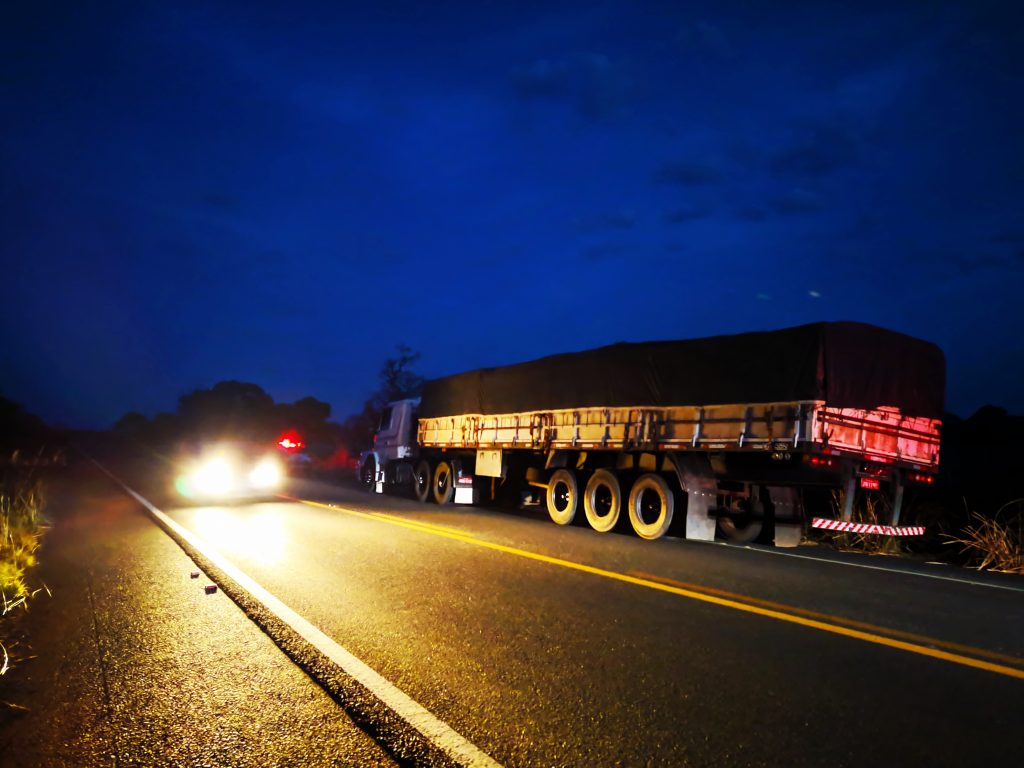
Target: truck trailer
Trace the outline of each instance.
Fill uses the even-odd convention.
[[[779,330],[684,340],[618,344],[500,367],[475,370],[425,382],[421,397],[392,402],[385,409],[371,450],[359,456],[359,481],[368,490],[407,489],[420,501],[440,504],[492,502],[502,494],[538,494],[555,524],[569,525],[581,511],[595,532],[611,532],[625,515],[638,537],[656,540],[672,529],[690,539],[711,540],[718,535],[735,542],[772,541],[779,546],[796,546],[807,523],[806,502],[827,498],[829,490],[845,490],[841,517],[851,519],[855,494],[862,491],[890,493],[893,525],[898,525],[906,484],[933,484],[938,470],[940,430],[944,401],[945,362],[942,351],[932,343],[860,322],[822,322]]]

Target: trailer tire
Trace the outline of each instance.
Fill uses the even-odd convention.
[[[621,487],[617,476],[612,472],[606,469],[598,469],[591,476],[587,483],[584,495],[584,511],[588,522],[593,530],[602,533],[611,531],[616,525],[619,519],[622,505]],[[609,498],[602,498],[606,492]]]
[[[431,495],[431,482],[432,474],[430,464],[426,459],[421,459],[415,466],[413,471],[412,484],[413,492],[416,499],[422,503],[427,503]]]
[[[739,522],[733,517],[719,517],[718,522],[718,527],[724,538],[733,544],[748,544],[754,542],[763,531],[763,521],[754,519]]]
[[[647,473],[638,478],[634,483],[630,492],[628,504],[628,511],[631,524],[637,535],[644,539],[651,540],[659,538],[665,534],[671,525],[674,511],[674,496],[667,482],[659,474]],[[644,515],[654,509],[651,497],[652,493],[657,503],[657,515],[652,522],[647,522]]]
[[[433,474],[432,493],[435,502],[440,505],[444,505],[450,503],[454,495],[454,478],[451,464],[445,461],[441,461],[435,466]]]
[[[575,473],[570,470],[562,468],[555,471],[549,480],[545,495],[548,514],[555,523],[561,525],[568,525],[573,521],[578,505],[578,486]]]
[[[376,461],[373,456],[369,456],[364,462],[360,470],[359,476],[360,488],[366,492],[371,493],[375,490],[377,469],[376,465]]]
[[[754,542],[761,534],[764,529],[766,521],[763,517],[765,510],[755,494],[749,500],[743,501],[735,500],[730,504],[733,515],[719,515],[717,522],[717,532],[721,537],[734,544],[748,544]],[[758,517],[759,512],[762,517]]]

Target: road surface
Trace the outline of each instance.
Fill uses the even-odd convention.
[[[383,679],[486,760],[508,766],[927,765],[1007,764],[1019,758],[1024,722],[1024,581],[882,558],[838,557],[810,548],[785,553],[675,540],[647,542],[625,534],[597,534],[582,526],[555,527],[539,510],[502,511],[436,506],[314,482],[295,482],[289,499],[188,508],[138,478],[123,478],[147,503],[254,585]],[[256,616],[278,642],[341,702],[355,684],[356,720],[389,715],[357,701],[367,693],[358,681],[335,680],[331,664],[273,617]],[[409,733],[363,724],[395,759],[444,760],[445,746],[418,751],[387,743]],[[259,599],[240,599],[250,614],[265,613]],[[224,574],[200,552],[199,561],[214,579]],[[152,514],[139,502],[140,517]]]

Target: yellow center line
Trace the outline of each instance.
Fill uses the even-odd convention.
[[[721,596],[752,604],[861,629],[923,644],[967,653],[1013,664],[1024,666],[1023,658],[944,640],[860,621],[844,617],[744,595],[712,587],[685,582],[641,571],[629,571],[630,575],[680,587],[703,593]]]
[[[855,639],[1013,678],[1024,680],[1024,670],[910,641],[885,636],[876,632],[838,624],[820,618],[788,612],[784,606],[772,607],[754,602],[754,598],[727,597],[663,581],[608,570],[488,541],[463,532],[384,514],[367,512],[306,500],[298,500],[307,505],[323,508],[451,539],[516,556],[655,590],[718,606]],[[978,655],[991,655],[984,650],[958,646]],[[952,646],[939,641],[926,639],[930,644]]]
[[[417,525],[428,529],[450,533],[460,536],[470,535],[464,530],[435,523],[431,523],[409,518],[405,518],[392,514],[377,512],[362,512],[325,503],[310,501],[283,494],[277,494],[281,498],[293,502],[344,512],[355,515],[391,522],[408,523]]]
[[[402,522],[408,522],[430,530],[454,534],[460,536],[470,536],[471,534],[464,530],[435,523],[429,523],[417,519],[403,518],[399,516],[386,513],[368,513],[377,518],[391,522],[395,521]]]

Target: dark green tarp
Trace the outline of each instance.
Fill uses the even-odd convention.
[[[607,406],[674,406],[780,402],[798,400],[823,400],[833,407],[870,408],[895,405],[906,415],[941,418],[944,404],[945,364],[943,352],[932,343],[870,325],[850,322],[823,322],[779,330],[685,340],[617,344],[581,352],[560,354],[509,366],[481,369],[429,381],[424,386],[420,414],[421,418],[471,413],[486,414]]]

